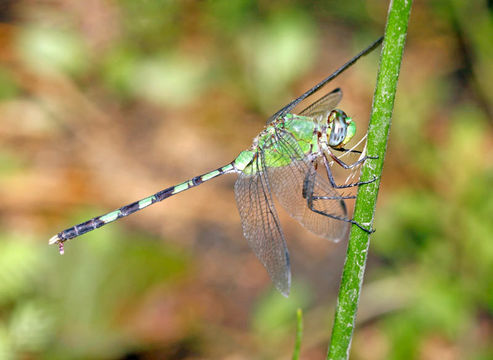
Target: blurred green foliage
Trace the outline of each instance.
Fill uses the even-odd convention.
[[[177,283],[189,267],[187,257],[182,251],[170,246],[159,244],[153,239],[121,234],[113,229],[108,232],[97,234],[93,240],[73,245],[73,256],[60,258],[43,244],[28,243],[13,234],[2,234],[0,262],[0,304],[4,310],[9,309],[2,325],[0,348],[6,359],[15,359],[22,354],[46,354],[47,358],[59,358],[115,357],[123,355],[135,346],[129,333],[118,324],[125,309],[138,302],[145,290],[157,284]]]
[[[63,258],[45,244],[53,232],[148,193],[232,159],[262,127],[263,121],[284,103],[327,74],[381,33],[387,4],[360,0],[338,1],[168,1],[98,0],[91,2],[12,2],[1,8],[0,41],[0,200],[0,359],[264,358],[290,357],[295,339],[296,308],[303,307],[305,328],[300,358],[325,357],[335,294],[328,278],[341,268],[324,254],[342,246],[321,248],[322,239],[312,240],[301,230],[286,230],[293,261],[294,289],[289,300],[272,291],[265,272],[247,249],[232,199],[231,182],[197,190],[133,220],[99,230],[69,244]],[[433,1],[417,3],[412,13],[390,139],[365,285],[370,295],[360,303],[361,322],[354,337],[353,359],[493,359],[493,221],[493,136],[492,7],[488,1]],[[369,107],[376,66],[369,56],[333,84],[344,88],[344,106],[363,124]],[[387,284],[385,291],[370,292],[374,285]],[[97,203],[101,211],[87,209]]]
[[[12,76],[9,72],[9,71],[1,67],[0,68],[0,100],[11,98],[17,95],[18,93],[18,89]]]
[[[430,168],[425,177],[426,187],[404,188],[395,192],[379,211],[379,233],[374,242],[374,248],[387,266],[385,272],[406,280],[401,286],[413,288],[413,305],[404,312],[394,314],[384,321],[383,325],[394,343],[390,359],[414,358],[420,354],[415,351],[430,336],[439,334],[452,343],[459,343],[470,336],[477,324],[474,319],[490,315],[493,308],[493,279],[491,273],[493,262],[493,243],[489,240],[493,231],[493,223],[487,219],[493,210],[493,197],[489,190],[493,172],[493,164],[485,159],[492,159],[492,149],[487,144],[489,137],[487,120],[477,108],[466,105],[456,108],[454,114],[450,114],[450,124],[442,140],[424,147],[418,144],[427,142],[422,135],[427,124],[423,124],[423,128],[414,134],[417,146],[409,145],[407,149],[421,159],[428,158]],[[473,358],[491,349],[491,342],[475,347],[469,344],[468,353]],[[406,349],[413,349],[414,356],[402,356]],[[420,170],[420,163],[410,164]],[[481,341],[470,338],[472,343]],[[407,116],[415,117],[411,111]],[[398,118],[405,120],[406,114]]]
[[[62,32],[56,29],[34,27],[24,29],[19,35],[18,42],[19,51],[24,60],[38,71],[58,71],[65,72],[76,75],[85,71],[88,63],[88,51],[84,47],[83,41],[78,34],[66,30]]]

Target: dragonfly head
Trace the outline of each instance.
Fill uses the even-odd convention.
[[[342,147],[350,141],[355,134],[356,130],[356,125],[352,118],[347,116],[345,112],[339,109],[335,109],[330,112],[327,120],[328,122],[328,129],[327,133],[329,138],[328,142],[330,147],[337,148]]]

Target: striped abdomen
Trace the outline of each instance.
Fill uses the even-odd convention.
[[[183,191],[190,189],[218,176],[231,172],[235,170],[232,163],[211,172],[195,177],[178,185],[167,188],[158,192],[153,195],[127,205],[104,215],[94,218],[65,230],[59,233],[50,239],[49,244],[61,243],[103,226],[120,218],[125,217]]]

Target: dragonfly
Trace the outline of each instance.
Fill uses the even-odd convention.
[[[266,269],[275,287],[285,296],[289,295],[291,280],[289,253],[276,209],[273,202],[273,196],[289,214],[312,233],[336,242],[347,237],[352,223],[366,232],[373,232],[352,219],[349,215],[345,200],[354,199],[354,195],[346,195],[343,189],[354,188],[373,181],[336,184],[332,170],[334,163],[353,172],[370,157],[357,150],[349,150],[344,148],[356,133],[356,123],[343,110],[335,108],[342,98],[341,88],[334,89],[297,114],[291,112],[300,102],[315,93],[362,57],[375,49],[383,41],[381,37],[316,85],[272,115],[264,128],[254,140],[250,148],[242,152],[229,164],[193,178],[110,212],[64,230],[51,238],[49,244],[58,244],[60,253],[64,254],[64,243],[69,240],[141,210],[170,197],[223,175],[234,173],[239,175],[233,188],[240,216],[244,236],[253,251]],[[347,164],[337,155],[355,152],[360,154],[359,160]]]

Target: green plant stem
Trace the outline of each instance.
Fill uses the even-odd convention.
[[[386,149],[399,73],[406,37],[409,17],[411,9],[412,0],[395,0],[390,3],[380,63],[369,126],[367,142],[367,153],[371,156],[378,156],[378,159],[368,159],[363,166],[361,173],[361,181],[367,181],[376,178],[374,182],[360,187],[355,205],[354,220],[365,226],[372,227],[375,208]],[[369,234],[353,225],[348,247],[339,293],[330,346],[327,359],[348,359],[366,263],[370,238]]]
[[[295,348],[293,353],[292,360],[299,360],[301,344],[303,331],[303,318],[302,309],[298,308],[297,311],[297,320],[296,335]]]

